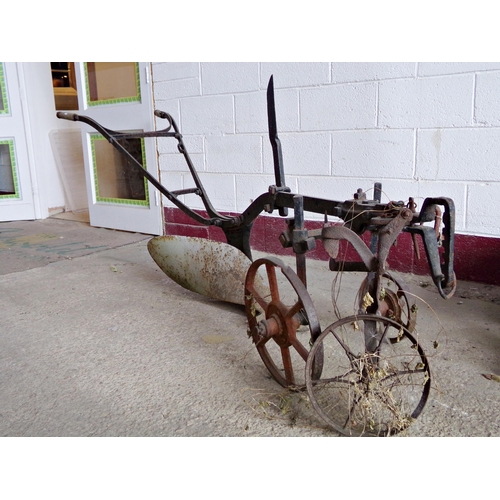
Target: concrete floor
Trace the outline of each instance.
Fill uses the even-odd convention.
[[[246,334],[246,317],[241,307],[201,297],[178,286],[155,265],[146,248],[149,236],[90,227],[80,222],[49,219],[43,221],[0,223],[0,306],[2,322],[0,333],[0,436],[286,436],[335,437],[337,433],[327,428],[308,407],[304,394],[288,394],[287,412],[275,408],[286,392],[271,378]],[[403,276],[419,301],[418,332],[429,346],[434,389],[421,417],[404,433],[409,436],[500,436],[500,383],[483,375],[500,374],[500,297],[499,288],[460,282],[455,297],[447,301],[441,300],[428,277]],[[308,261],[309,291],[323,327],[336,320],[331,300],[332,274],[325,262]],[[354,297],[362,277],[356,273],[344,274],[338,306],[342,315],[352,314]],[[439,348],[430,347],[438,338]]]

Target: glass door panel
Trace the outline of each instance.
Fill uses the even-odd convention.
[[[91,134],[92,157],[94,173],[94,183],[96,202],[105,203],[115,203],[140,206],[149,206],[149,199],[147,181],[136,170],[129,160],[122,155],[103,137],[99,134]],[[141,165],[145,165],[144,139],[128,139],[120,142]]]
[[[132,102],[141,102],[139,71],[138,63],[132,62],[87,62],[85,65],[87,96],[88,105],[91,106]]]
[[[15,159],[14,140],[0,140],[0,199],[20,199],[19,184],[18,179],[16,161]]]

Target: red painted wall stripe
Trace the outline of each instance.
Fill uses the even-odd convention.
[[[457,234],[455,241],[455,272],[459,280],[463,280],[495,285],[500,285],[500,239]],[[252,249],[276,255],[293,255],[292,249],[288,248],[284,249],[279,242],[279,236],[286,226],[284,218],[261,216],[255,220],[252,230],[250,243]],[[424,249],[419,237],[420,259],[416,258],[410,234],[402,233],[397,241],[397,245],[391,249],[388,263],[390,268],[401,272],[419,275],[430,275]],[[165,234],[200,237],[218,241],[225,242],[225,235],[221,229],[213,226],[204,226],[194,221],[177,208],[167,207],[165,211]],[[319,241],[316,249],[307,253],[308,258],[328,261],[329,257]],[[347,260],[359,261],[356,252],[347,244],[341,251],[345,251]],[[317,221],[306,221],[306,229],[314,229],[322,227],[322,223]],[[203,211],[198,211],[201,215],[206,216]],[[237,215],[225,213],[223,215]]]

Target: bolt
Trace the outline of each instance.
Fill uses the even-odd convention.
[[[267,331],[266,324],[262,321],[258,323],[255,328],[256,332],[257,335],[261,337],[265,337],[267,333]]]

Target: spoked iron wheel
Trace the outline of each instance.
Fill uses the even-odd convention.
[[[388,272],[386,272],[382,275],[381,284],[382,288],[378,303],[379,307],[379,313],[384,316],[394,320],[405,327],[412,333],[415,328],[417,317],[417,308],[413,299],[407,289],[406,285]],[[361,285],[358,294],[360,298],[361,303],[366,292],[368,291],[366,278]]]
[[[431,382],[429,364],[421,347],[408,329],[391,319],[368,314],[348,317],[334,323],[324,330],[312,347],[306,366],[306,386],[311,403],[322,419],[341,434],[357,436],[370,435],[382,436],[396,434],[407,428],[421,413],[429,396]],[[313,366],[317,352],[324,361],[321,378],[314,375]],[[368,350],[365,345],[373,344],[374,331],[376,336],[376,346]],[[370,339],[365,339],[365,332],[369,332]]]
[[[274,379],[284,387],[304,387],[304,368],[309,352],[309,346],[321,333],[320,325],[311,299],[304,285],[295,272],[278,259],[269,257],[257,260],[251,265],[247,273],[245,285],[245,306],[249,327],[249,332],[261,358]],[[317,345],[315,361],[311,365],[311,372],[315,378],[320,378],[322,366],[322,346]],[[256,285],[256,278],[258,271],[270,287],[265,295]],[[281,272],[281,276],[276,273],[277,268]]]

